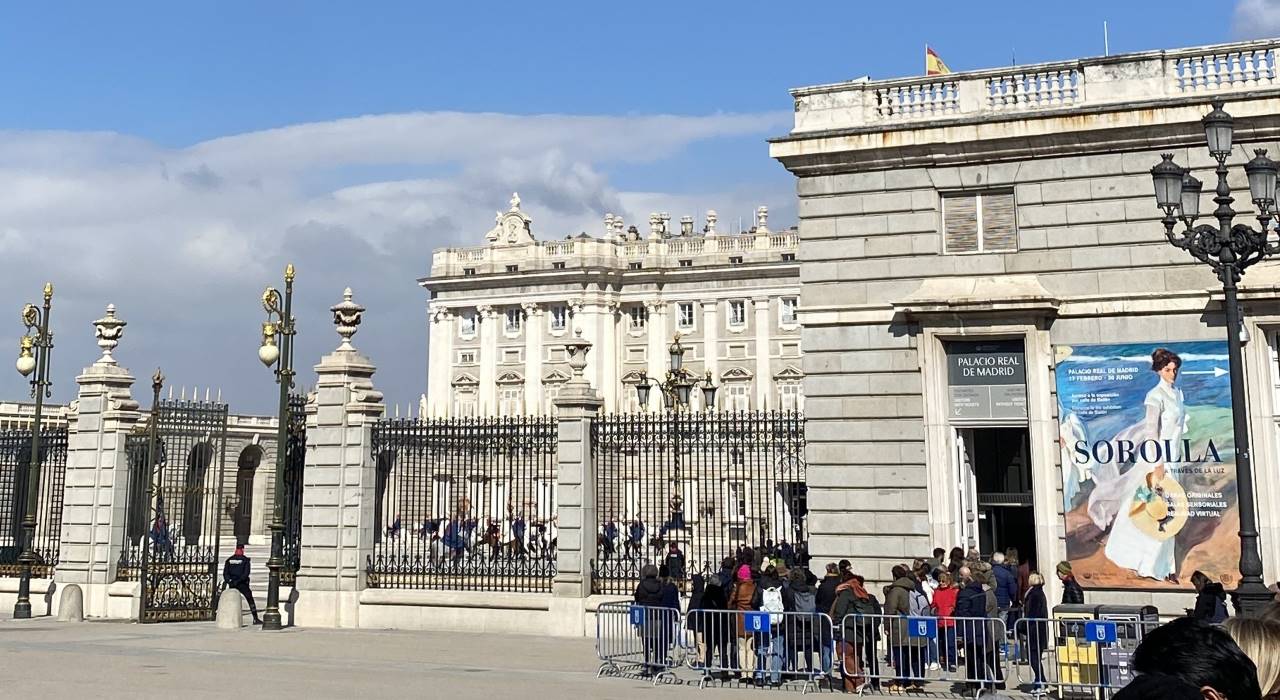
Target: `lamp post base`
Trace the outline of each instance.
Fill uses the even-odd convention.
[[[261,629],[269,631],[278,631],[283,629],[282,622],[282,618],[278,610],[266,610],[262,616],[262,622]]]
[[[1271,606],[1276,604],[1276,594],[1261,583],[1253,582],[1242,582],[1232,593],[1241,616],[1255,618],[1259,617]]]
[[[20,601],[15,604],[13,612],[13,619],[30,619],[32,616],[32,607],[30,601]]]

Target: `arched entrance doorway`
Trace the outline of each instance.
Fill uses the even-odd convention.
[[[255,473],[263,458],[263,449],[256,445],[250,445],[240,452],[237,463],[235,510],[233,516],[233,530],[237,544],[247,544],[251,531],[253,507],[254,481]]]

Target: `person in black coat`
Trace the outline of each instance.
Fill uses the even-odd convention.
[[[633,596],[634,604],[644,607],[643,618],[638,628],[644,644],[644,668],[641,675],[651,675],[662,670],[666,665],[666,638],[670,626],[667,616],[663,610],[666,584],[658,577],[659,569],[649,563],[641,569],[641,579]]]
[[[226,588],[238,591],[247,601],[255,625],[262,624],[250,586],[249,582],[251,567],[250,558],[244,555],[244,546],[238,544],[233,555],[225,560],[223,576]]]
[[[1197,570],[1191,575],[1191,581],[1197,592],[1194,609],[1190,611],[1190,616],[1199,619],[1216,624],[1222,623],[1228,616],[1226,603],[1227,595],[1222,585],[1213,581],[1202,572]]]
[[[721,669],[729,669],[736,673],[738,666],[735,647],[736,635],[734,617],[728,613],[728,597],[724,588],[720,584],[718,577],[712,576],[707,581],[697,612],[690,614],[701,617],[698,626],[704,636],[705,643],[704,660],[704,674],[711,675],[709,669],[713,668],[713,659],[718,654]],[[723,680],[729,677],[729,671],[722,670],[716,675]]]
[[[1071,563],[1063,560],[1056,566],[1056,572],[1063,585],[1062,604],[1085,604],[1084,591],[1074,576]]]
[[[999,663],[998,658],[991,658],[990,646],[994,639],[992,624],[987,621],[987,596],[982,583],[974,578],[967,567],[963,567],[958,571],[966,583],[959,593],[953,615],[956,619],[957,635],[964,640],[966,673],[971,689],[976,685],[978,689],[992,684],[992,677],[988,667],[993,663]]]
[[[1021,630],[1026,632],[1027,660],[1033,671],[1034,690],[1043,690],[1046,686],[1042,663],[1042,655],[1049,641],[1048,621],[1049,611],[1043,587],[1045,582],[1043,577],[1037,572],[1032,572],[1028,579],[1029,587],[1024,598],[1024,620]]]

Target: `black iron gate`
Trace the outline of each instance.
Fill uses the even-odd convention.
[[[282,585],[294,585],[300,562],[300,550],[302,533],[303,471],[305,464],[306,436],[305,395],[291,393],[288,404],[289,410],[284,467],[283,520],[285,525],[282,542],[282,553],[284,565],[279,573]]]
[[[723,558],[744,556],[749,548],[753,560],[768,557],[795,563],[807,563],[806,494],[804,418],[800,414],[772,412],[710,413],[675,413],[603,416],[592,423],[592,445],[596,476],[596,556],[592,563],[594,593],[625,594],[633,591],[645,563],[672,563],[684,571],[671,571],[674,577],[684,579],[696,572],[717,571]]]
[[[126,537],[118,567],[118,577],[125,580],[136,577],[141,583],[140,622],[191,621],[210,620],[214,617],[218,578],[220,533],[218,505],[221,501],[228,411],[226,403],[162,399],[153,410],[155,441],[147,433],[128,437],[126,445],[130,470],[126,507]],[[148,475],[146,468],[149,454],[153,467]]]
[[[58,561],[66,465],[67,431],[65,427],[43,427],[41,433],[38,493],[36,507],[36,526],[32,548],[36,558],[32,568],[32,577],[51,578]],[[23,531],[21,524],[26,512],[31,472],[31,430],[0,431],[0,577],[17,577],[20,571],[18,559],[23,547]]]

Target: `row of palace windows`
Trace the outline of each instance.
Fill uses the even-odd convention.
[[[797,379],[776,382],[777,402],[775,406],[753,406],[754,393],[751,382],[727,382],[717,396],[718,409],[728,411],[747,411],[756,408],[772,408],[784,411],[803,411],[804,397],[801,383]],[[525,414],[525,391],[522,384],[499,385],[497,391],[498,415],[509,416]],[[475,386],[454,387],[452,415],[460,417],[470,417],[478,415],[478,394]],[[554,402],[561,388],[561,383],[545,383],[543,387],[543,401],[540,413],[555,414]],[[641,408],[633,386],[624,384],[623,407],[627,412],[640,412]],[[701,392],[691,392],[691,398],[693,410],[707,410],[707,406],[703,404]],[[659,392],[653,392],[650,400],[656,403],[661,400]]]
[[[747,308],[745,298],[726,301],[726,326],[731,329],[743,328],[747,322]],[[676,302],[676,327],[681,330],[694,330],[697,326],[696,304],[692,302]],[[781,297],[779,301],[778,321],[784,328],[798,324],[798,299],[794,297]],[[524,311],[517,306],[503,310],[503,329],[506,334],[518,334],[522,331],[525,319]],[[648,321],[648,312],[645,306],[639,304],[626,307],[627,322],[629,330],[640,331],[646,328]],[[549,308],[549,327],[552,332],[563,331],[567,328],[570,312],[566,305],[556,305]],[[475,311],[465,311],[459,317],[458,333],[463,336],[474,336],[477,331],[477,317]]]

